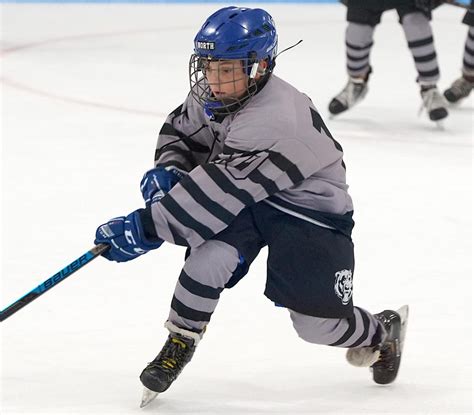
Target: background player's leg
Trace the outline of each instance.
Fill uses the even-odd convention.
[[[474,12],[471,13],[467,12],[463,22],[467,23],[470,26],[468,31],[464,49],[463,59],[462,76],[454,81],[450,87],[444,92],[444,96],[449,102],[454,103],[458,102],[469,95],[474,87]]]
[[[373,43],[373,35],[375,27],[367,24],[362,24],[349,22],[346,31],[345,39],[346,41],[346,66],[349,79],[346,85],[340,93],[330,102],[329,107],[330,113],[335,115],[347,110],[362,100],[365,96],[368,90],[367,82],[371,71],[370,63],[370,53]]]
[[[426,110],[431,120],[436,121],[445,118],[448,114],[444,101],[437,88],[437,84],[440,75],[435,47],[431,25],[428,17],[421,12],[412,12],[401,16],[401,22],[410,51],[413,57],[416,69],[418,73],[417,81],[420,86],[420,91],[423,102],[423,106]]]

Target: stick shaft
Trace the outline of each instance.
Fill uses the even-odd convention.
[[[471,6],[469,4],[454,0],[445,0],[443,1],[447,4],[450,4],[454,6],[460,7],[465,9],[472,10]]]
[[[39,285],[34,289],[22,297],[0,312],[0,322],[3,321],[18,311],[25,306],[30,303],[65,279],[100,255],[108,249],[110,245],[104,244],[100,244],[93,247],[83,255],[72,262]]]

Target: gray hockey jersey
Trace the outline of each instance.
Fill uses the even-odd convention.
[[[155,166],[173,166],[189,173],[165,196],[147,210],[148,223],[152,223],[158,237],[175,244],[196,247],[226,228],[245,207],[264,201],[285,212],[316,224],[338,230],[350,237],[353,225],[352,216],[352,201],[347,191],[346,176],[342,148],[333,138],[310,99],[283,80],[272,74],[266,84],[241,110],[218,121],[211,121],[191,96],[168,117],[160,132],[155,158]]]

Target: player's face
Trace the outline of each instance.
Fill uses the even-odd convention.
[[[243,64],[241,60],[225,60],[221,61],[209,61],[205,63],[205,75],[209,86],[215,98],[225,101],[226,99],[239,98],[243,96],[247,92],[248,82],[248,77],[244,72]]]

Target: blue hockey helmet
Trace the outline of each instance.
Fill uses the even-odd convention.
[[[209,59],[249,59],[254,60],[268,59],[268,70],[272,70],[277,52],[278,37],[273,19],[265,10],[230,6],[217,11],[208,18],[197,34],[194,40],[194,50],[196,55]]]
[[[191,93],[195,100],[202,105],[210,116],[216,113],[233,113],[239,110],[258,89],[258,84],[255,78],[270,74],[275,66],[275,60],[277,53],[278,38],[273,18],[264,10],[230,6],[218,10],[207,19],[196,35],[194,41],[194,53],[191,57],[189,69]],[[230,60],[240,60],[243,64],[243,74],[248,75],[248,84],[246,93],[241,96],[229,98],[225,102],[213,96],[206,74],[206,66],[213,61],[227,61]],[[266,60],[266,66],[263,73],[257,68],[261,60]]]

